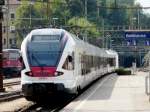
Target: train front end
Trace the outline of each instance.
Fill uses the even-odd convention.
[[[9,78],[14,77],[20,77],[20,73],[22,68],[22,62],[21,64],[19,60],[21,53],[20,55],[20,50],[18,49],[3,49],[3,73],[6,78],[9,77]]]
[[[69,38],[66,35],[63,30],[46,29],[44,30],[40,30],[32,31],[26,38],[23,42],[21,48],[23,58],[25,66],[25,68],[22,72],[21,82],[22,86],[22,90],[24,94],[24,95],[29,101],[35,95],[39,96],[42,95],[49,93],[53,94],[54,93],[60,91],[64,91],[65,87],[64,88],[65,78],[69,79],[62,67],[64,66],[64,61],[67,57],[67,55],[64,51],[66,45]],[[70,71],[70,77],[72,72],[71,73]]]

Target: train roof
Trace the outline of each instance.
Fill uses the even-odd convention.
[[[115,51],[110,49],[105,51],[107,52],[107,53],[111,55],[116,55],[118,53]]]
[[[3,49],[3,51],[19,51],[20,53],[20,49]]]
[[[34,35],[40,35],[44,34],[44,35],[46,34],[55,35],[53,34],[57,35],[61,35],[63,31],[66,31],[62,29],[50,28],[44,28],[42,29],[36,29],[31,31],[31,34]]]
[[[115,56],[119,54],[115,51],[110,49],[105,51],[107,52],[106,53],[111,56]]]

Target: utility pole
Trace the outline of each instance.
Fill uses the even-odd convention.
[[[6,31],[7,36],[6,39],[7,37],[6,42],[7,46],[6,44],[7,48],[9,48],[9,27],[10,29],[9,24],[9,0],[7,0],[7,9],[6,14],[7,12],[6,17],[6,28],[7,30]]]
[[[52,18],[53,22],[53,27],[56,28],[56,20],[60,19],[58,18]]]
[[[138,30],[140,29],[140,11],[138,7],[137,12],[138,14],[137,15],[138,17],[137,18]]]
[[[117,7],[117,1],[116,0],[114,1],[115,7],[116,9]]]
[[[84,6],[85,10],[84,8],[85,13],[84,11],[85,15],[85,19],[87,20],[87,0],[85,0],[85,8]],[[85,39],[83,40],[87,41],[87,28],[85,31]]]
[[[106,48],[105,35],[105,24],[104,17],[101,17],[101,21],[102,31],[102,48]],[[102,6],[102,3],[100,2],[98,2],[97,7],[97,13],[98,23],[100,18],[99,12],[100,14],[100,6]]]
[[[4,92],[5,90],[3,87],[3,72],[2,71],[3,65],[2,62],[3,64],[2,50],[2,35],[3,37],[2,32],[2,22],[3,18],[2,5],[4,5],[4,0],[1,0],[0,3],[0,92]]]
[[[52,25],[52,21],[50,17],[50,7],[51,9],[50,5],[51,1],[50,0],[46,0],[46,2],[47,6],[47,16],[48,26],[51,25]],[[44,1],[45,1],[45,0],[42,0]]]
[[[35,1],[31,0],[29,4],[30,6],[30,27],[32,30],[32,10],[34,3],[34,2]]]
[[[49,4],[49,0],[46,0],[47,4],[46,2],[47,6],[47,20],[49,23],[49,9],[50,11]]]
[[[85,0],[85,10],[84,8],[85,12],[85,17],[87,20],[87,0]]]
[[[106,46],[105,41],[105,22],[103,17],[102,19],[102,34],[103,38],[102,36],[103,40],[103,48],[105,48],[105,44]]]
[[[100,14],[99,16],[100,10],[99,12],[100,8],[99,10],[100,6],[98,2],[97,5],[97,21],[99,24]]]
[[[30,0],[30,29],[32,25],[32,15],[31,12],[32,14],[31,10],[32,12],[31,6],[32,8],[31,2]]]

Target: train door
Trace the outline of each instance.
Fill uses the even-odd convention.
[[[80,60],[81,58],[80,64],[81,62],[81,77],[82,87],[85,87],[88,83],[88,77],[87,64],[87,60],[86,59],[87,57],[84,51],[82,55],[81,53],[81,57]]]
[[[75,55],[75,74],[77,82],[76,82],[79,87],[80,85],[80,88],[83,88],[83,81],[82,70],[81,65],[82,67],[81,62],[81,57],[82,57],[81,53],[77,51]]]

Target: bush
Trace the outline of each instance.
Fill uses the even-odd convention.
[[[131,70],[126,70],[123,68],[118,68],[120,69],[116,69],[115,72],[119,75],[131,75]]]

